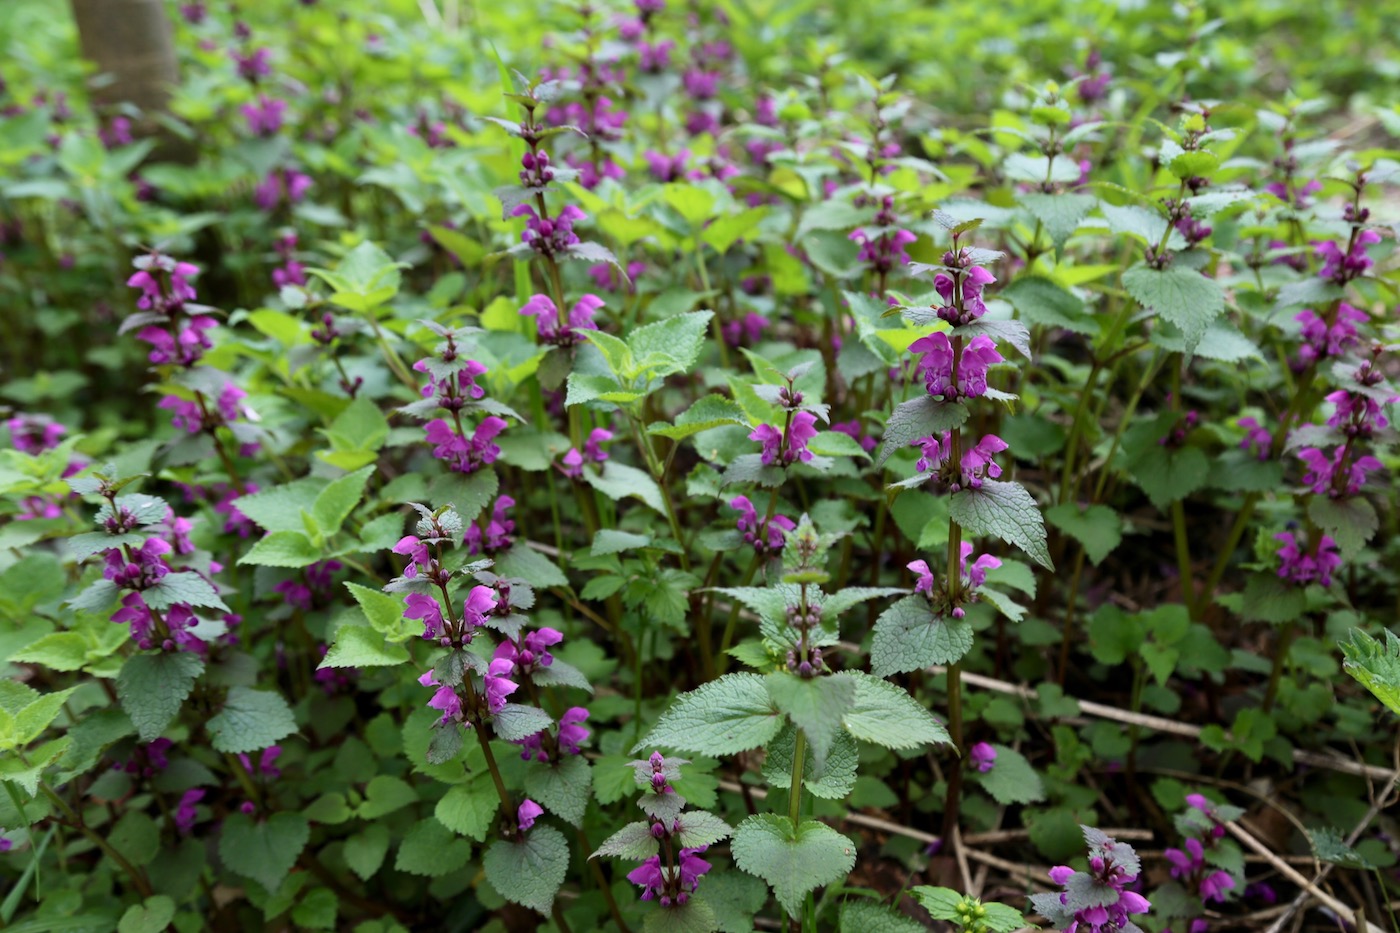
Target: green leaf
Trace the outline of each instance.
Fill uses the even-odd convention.
[[[367,881],[378,872],[387,854],[390,841],[388,828],[381,823],[371,823],[358,833],[347,838],[344,845],[343,853],[346,863],[362,880]]]
[[[1378,516],[1370,501],[1362,496],[1335,499],[1328,496],[1310,496],[1308,507],[1308,517],[1326,534],[1330,535],[1337,543],[1345,560],[1353,560],[1362,548],[1374,535],[1378,528]]]
[[[659,841],[651,834],[649,822],[639,821],[628,824],[607,838],[590,857],[606,856],[634,860],[644,860],[659,852]]]
[[[847,900],[842,903],[839,926],[840,933],[922,933],[924,927],[918,922],[877,903],[861,900]]]
[[[812,748],[814,761],[821,768],[841,727],[842,719],[854,704],[856,687],[854,682],[850,677],[840,673],[814,678],[801,678],[785,670],[768,674],[765,679],[769,696],[775,706],[789,717],[796,727],[802,730]]]
[[[312,508],[321,490],[328,484],[326,480],[318,477],[309,477],[288,483],[276,485],[264,490],[238,498],[231,505],[269,532],[288,531],[300,533],[304,528],[301,517],[301,512]]]
[[[722,396],[712,394],[700,398],[670,423],[657,422],[648,426],[648,433],[678,440],[703,431],[730,424],[748,426],[749,422],[745,411],[738,403]]]
[[[1261,621],[1276,624],[1291,622],[1300,619],[1306,611],[1307,600],[1304,590],[1279,578],[1276,574],[1251,573],[1246,582],[1239,614],[1242,619],[1248,621]]]
[[[549,915],[556,895],[568,872],[569,852],[565,837],[553,827],[537,824],[519,841],[499,839],[492,844],[483,858],[483,867],[487,881],[506,899],[533,909],[544,915]]]
[[[356,668],[399,665],[410,660],[409,652],[402,645],[388,642],[383,635],[369,627],[361,625],[342,625],[336,632],[332,645],[318,666],[317,670],[329,668]]]
[[[163,611],[178,603],[183,603],[193,607],[214,608],[227,612],[228,608],[207,580],[195,572],[179,572],[168,574],[160,579],[156,585],[145,590],[142,594],[148,606],[159,611]]]
[[[319,459],[346,469],[356,469],[375,460],[389,433],[389,422],[378,406],[368,398],[360,397],[353,401],[331,422],[329,428],[320,432],[330,441],[333,450],[316,452]]]
[[[1046,544],[1046,535],[1042,517],[1035,501],[1021,484],[987,479],[976,489],[962,489],[950,497],[950,516],[969,534],[975,536],[995,536],[1018,547],[1048,570],[1054,570]]]
[[[585,758],[576,755],[566,757],[558,763],[531,767],[526,773],[525,788],[527,795],[548,810],[576,827],[580,827],[591,795],[592,781],[591,771]]]
[[[611,529],[602,529],[595,534],[591,550],[592,556],[605,556],[645,547],[651,543],[651,536],[646,534],[638,534]]]
[[[491,826],[500,809],[500,801],[496,790],[489,780],[473,780],[452,786],[436,805],[435,816],[448,829],[480,842],[484,841]]]
[[[162,653],[158,654],[139,654],[128,658],[117,677],[117,690],[123,708],[135,726],[142,741],[149,742],[159,737],[178,712],[193,688],[195,680],[204,671],[204,663],[199,657],[186,653]]]
[[[307,566],[322,559],[321,550],[312,543],[305,533],[298,531],[275,531],[261,539],[237,561],[240,566],[246,564],[284,568],[298,568]]]
[[[267,748],[296,731],[296,722],[291,710],[284,699],[277,693],[236,686],[231,688],[222,711],[207,722],[207,726],[212,738],[213,747],[219,751],[233,753],[247,753]]]
[[[412,634],[403,618],[404,604],[401,598],[346,580],[345,586],[360,607],[374,630],[389,637],[394,641],[400,641]]]
[[[325,535],[335,534],[363,496],[365,487],[375,468],[367,466],[334,481],[324,488],[314,501],[311,514]]]
[[[878,677],[887,677],[892,674],[924,669],[930,665],[955,663],[971,650],[973,639],[971,624],[966,621],[947,619],[933,613],[927,599],[918,595],[907,597],[888,607],[875,621],[871,651],[871,670]]]
[[[365,798],[356,811],[357,816],[364,820],[376,820],[418,801],[418,795],[411,785],[403,779],[392,775],[381,774],[375,776],[368,784],[365,791]]]
[[[631,382],[638,373],[635,359],[632,351],[625,341],[606,332],[598,330],[589,330],[586,335],[591,343],[598,349],[613,376],[621,383]]]
[[[1091,564],[1097,565],[1122,542],[1121,519],[1116,511],[1108,506],[1097,504],[1083,507],[1075,503],[1063,502],[1047,510],[1044,517],[1052,525],[1058,528],[1082,545]]]
[[[553,561],[521,542],[517,542],[514,546],[497,558],[495,571],[502,576],[522,578],[537,589],[547,589],[551,587],[568,585],[568,580]]]
[[[256,821],[246,813],[234,812],[225,819],[219,841],[219,855],[226,867],[261,884],[270,893],[275,892],[290,873],[310,837],[309,823],[302,815],[288,812],[279,812],[264,820]]]
[[[710,845],[729,837],[733,830],[726,822],[714,814],[701,810],[690,810],[682,813],[679,819],[680,827],[677,834],[679,843],[684,848],[696,848]]]
[[[843,433],[834,431],[821,431],[809,441],[808,448],[812,453],[824,456],[849,456],[869,459],[869,455],[855,438]]]
[[[119,933],[163,933],[174,918],[176,907],[174,900],[165,895],[155,895],[146,899],[143,903],[129,907],[122,916],[117,928]]]
[[[586,482],[605,496],[616,501],[628,497],[636,497],[659,513],[667,514],[662,492],[650,475],[641,470],[610,459],[604,463],[601,474],[585,470],[583,476]]]
[[[481,511],[495,498],[499,485],[499,480],[493,469],[481,469],[469,474],[450,472],[441,475],[432,481],[429,488],[429,501],[438,506],[451,504],[463,522],[473,522]]]
[[[1337,865],[1341,867],[1369,871],[1377,867],[1361,853],[1351,846],[1347,845],[1340,832],[1329,826],[1309,831],[1309,838],[1317,858],[1321,861]]]
[[[1025,804],[1045,800],[1045,790],[1040,776],[1020,752],[1003,745],[995,744],[996,758],[990,770],[975,775],[977,781],[1000,805]]]
[[[798,917],[805,894],[819,887],[842,881],[855,864],[855,844],[849,839],[822,823],[810,819],[795,827],[788,817],[765,813],[748,817],[736,828],[731,844],[731,852],[739,868],[768,882],[782,907],[794,918]]]
[[[107,833],[107,838],[113,847],[134,865],[141,866],[147,865],[160,851],[160,833],[154,821],[146,814],[137,810],[127,810]]]
[[[36,739],[53,721],[62,709],[64,703],[77,688],[69,688],[62,691],[41,695],[14,714],[14,740],[16,746],[24,746]]]
[[[722,256],[739,239],[750,234],[757,229],[759,222],[771,211],[766,205],[747,209],[739,213],[725,214],[715,219],[706,227],[701,235],[701,240]]]
[[[400,844],[394,866],[397,870],[420,876],[436,878],[461,869],[471,857],[472,847],[470,842],[456,836],[436,818],[428,817],[415,824]]]
[[[711,904],[709,886],[707,890],[698,895],[691,897],[686,903],[648,911],[644,922],[643,933],[713,933],[717,928],[718,921],[714,906]]]
[[[307,270],[329,283],[334,291],[330,297],[332,301],[352,311],[363,312],[374,308],[392,299],[397,293],[401,281],[400,268],[406,268],[406,264],[394,262],[378,245],[365,240],[341,259],[333,275],[318,269]]]
[[[1205,334],[1207,328],[1225,308],[1225,294],[1219,283],[1190,268],[1174,266],[1158,270],[1139,263],[1122,274],[1124,288],[1139,302],[1179,328],[1185,340],[1186,352],[1190,355]]]
[[[969,410],[960,402],[940,402],[927,394],[896,406],[886,423],[880,448],[876,457],[876,466],[882,465],[895,452],[924,437],[936,435],[959,426],[967,420]]]
[[[1097,203],[1096,199],[1089,195],[1066,193],[1054,194],[1033,193],[1020,196],[1019,201],[1043,226],[1053,243],[1057,254],[1077,228],[1080,222]]]
[[[855,784],[859,750],[857,742],[845,730],[837,733],[824,765],[818,768],[809,745],[806,751],[802,785],[817,798],[840,800],[848,797]],[[795,728],[789,724],[768,744],[763,765],[763,775],[770,785],[785,790],[789,789],[793,755],[795,748]]]
[[[950,740],[947,731],[926,708],[899,686],[865,673],[847,672],[856,682],[855,706],[844,717],[843,726],[855,738],[892,749],[906,749],[925,744],[947,744]]]
[[[715,756],[733,754],[762,746],[776,734],[783,721],[771,700],[763,677],[755,674],[729,674],[677,697],[645,739],[633,748],[634,752],[656,747],[663,747]]]
[[[553,724],[553,720],[548,713],[537,707],[512,703],[507,703],[491,717],[492,728],[497,737],[506,741],[517,741],[537,733]]]
[[[1400,639],[1393,631],[1384,630],[1384,645],[1357,628],[1352,630],[1350,641],[1340,643],[1345,658],[1343,665],[1345,671],[1363,685],[1394,713],[1400,716]]]
[[[329,888],[318,887],[301,896],[291,912],[292,920],[299,928],[310,929],[334,929],[339,909],[339,900]]]
[[[1209,478],[1211,467],[1209,459],[1203,451],[1195,447],[1171,449],[1150,444],[1128,462],[1128,466],[1138,484],[1156,508],[1164,511],[1171,503],[1183,499],[1204,486]]]
[[[1099,329],[1097,322],[1085,312],[1083,302],[1061,286],[1047,278],[1032,275],[1017,278],[998,295],[1012,303],[1023,320],[1032,325],[1063,328],[1077,333],[1089,335],[1097,333]]]
[[[676,315],[665,320],[636,329],[626,338],[640,367],[649,371],[652,378],[690,371],[700,354],[714,312],[706,310]]]

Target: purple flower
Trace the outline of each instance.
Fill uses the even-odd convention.
[[[234,49],[232,53],[239,76],[255,84],[259,78],[265,77],[271,74],[270,50],[264,47],[259,47],[246,54]]]
[[[906,565],[907,569],[916,574],[917,578],[914,592],[932,595],[934,580],[933,574],[926,561],[922,560],[915,560]]]
[[[997,756],[997,752],[991,745],[985,742],[980,742],[970,747],[968,755],[969,763],[981,773],[985,773],[993,769]]]
[[[727,321],[722,326],[722,335],[727,345],[735,348],[746,345],[756,344],[762,337],[764,332],[769,325],[767,319],[754,312],[748,312],[742,319]]]
[[[1312,310],[1307,308],[1295,316],[1295,321],[1302,325],[1301,334],[1304,342],[1299,349],[1299,359],[1305,366],[1321,359],[1340,355],[1359,340],[1355,325],[1367,322],[1368,318],[1366,314],[1345,302],[1339,302],[1334,322],[1330,325]]]
[[[1341,566],[1341,558],[1338,545],[1329,535],[1321,535],[1314,551],[1310,553],[1301,548],[1291,532],[1282,532],[1274,535],[1274,539],[1283,543],[1277,553],[1280,560],[1279,577],[1301,586],[1306,586],[1315,582],[1324,587],[1330,586],[1333,572]]]
[[[1267,460],[1271,451],[1272,435],[1257,420],[1251,417],[1245,417],[1238,420],[1238,426],[1247,432],[1240,444],[1241,449],[1248,451],[1257,447],[1257,455],[1260,460]]]
[[[1109,933],[1133,927],[1128,917],[1148,912],[1150,904],[1144,897],[1126,888],[1137,880],[1136,870],[1129,872],[1127,865],[1136,865],[1136,857],[1128,845],[1101,835],[1090,843],[1089,872],[1078,872],[1067,866],[1057,866],[1048,871],[1052,881],[1067,888],[1065,893],[1032,895],[1032,904],[1050,923],[1068,933]],[[1069,906],[1070,891],[1076,892],[1076,904],[1084,904],[1086,892],[1090,906]]]
[[[661,895],[665,882],[665,877],[662,872],[660,856],[652,856],[644,861],[639,866],[628,873],[627,880],[642,887],[643,892],[640,898],[644,901],[649,901]]]
[[[816,416],[809,411],[798,411],[793,414],[786,431],[780,432],[775,426],[761,425],[748,436],[750,440],[762,442],[761,460],[764,465],[771,465],[778,461],[780,465],[785,467],[796,461],[808,462],[814,456],[805,446],[816,434]]]
[[[494,554],[507,549],[514,543],[511,536],[516,526],[514,521],[506,517],[506,512],[517,503],[511,496],[501,495],[495,500],[490,518],[484,530],[475,522],[468,524],[464,537],[464,543],[467,547],[469,554]]]
[[[506,702],[506,697],[514,693],[518,688],[518,684],[508,678],[514,671],[515,665],[510,659],[498,658],[491,661],[484,679],[484,686],[489,712],[493,714],[500,712]]]
[[[254,194],[255,203],[262,210],[270,212],[276,208],[284,201],[289,205],[300,202],[313,184],[309,176],[292,168],[276,168],[256,187]]]
[[[127,285],[142,291],[137,303],[138,308],[172,316],[181,310],[185,302],[195,300],[196,292],[189,280],[199,275],[200,269],[191,263],[178,262],[171,257],[153,252],[132,261],[138,271],[128,278]]]
[[[507,427],[507,422],[495,415],[485,417],[470,439],[460,436],[444,419],[436,419],[425,425],[426,439],[433,446],[433,456],[446,462],[451,471],[463,473],[471,473],[494,462],[500,453],[500,449],[492,440]]]
[[[174,549],[163,538],[153,537],[148,539],[137,549],[108,548],[104,553],[104,578],[123,589],[144,590],[155,585],[171,571],[163,558]]]
[[[836,432],[845,434],[856,440],[867,453],[873,452],[879,443],[874,438],[862,432],[860,420],[853,420],[848,422],[833,423],[830,428]]]
[[[1363,230],[1356,234],[1346,253],[1333,241],[1314,242],[1314,253],[1325,262],[1318,276],[1343,284],[1364,274],[1373,264],[1366,252],[1367,246],[1380,242],[1380,234],[1373,230]]]
[[[964,485],[974,489],[981,487],[983,478],[998,478],[1002,471],[992,458],[994,454],[1008,449],[1007,443],[995,435],[985,435],[975,446],[963,454],[961,464]]]
[[[576,755],[581,754],[581,747],[591,734],[590,730],[581,724],[589,717],[588,709],[580,707],[571,707],[560,718],[557,738],[560,751],[565,754]]]
[[[552,257],[563,253],[570,247],[579,243],[579,238],[573,231],[573,224],[587,217],[579,208],[572,205],[565,206],[555,218],[541,218],[529,204],[520,204],[510,214],[514,217],[527,216],[526,228],[521,235],[521,241],[542,255]]]
[[[746,497],[741,495],[730,500],[728,505],[741,513],[737,523],[737,528],[741,533],[746,544],[750,545],[759,556],[768,556],[781,553],[786,543],[785,532],[795,529],[793,521],[785,516],[775,513],[771,519],[760,519],[750,500]]]
[[[962,350],[958,360],[956,385],[953,381],[954,350],[946,333],[938,332],[915,341],[910,347],[911,351],[921,355],[917,369],[922,373],[928,394],[949,399],[980,397],[987,392],[986,374],[991,365],[1004,361],[991,338],[984,334],[974,337]]]
[[[61,438],[67,431],[65,426],[56,422],[47,415],[21,414],[6,420],[6,426],[11,435],[11,442],[14,448],[22,453],[35,455],[58,446]]]
[[[935,288],[946,303],[939,311],[939,317],[955,326],[965,325],[982,317],[987,312],[982,297],[983,287],[996,281],[995,277],[985,268],[978,266],[968,266],[962,278],[961,295],[961,306],[958,302],[954,278],[946,273],[938,273],[934,280]],[[955,254],[950,251],[943,256],[945,266],[963,266],[965,258],[964,253]]]
[[[869,234],[862,228],[857,228],[847,237],[859,245],[858,259],[869,266],[877,275],[886,275],[891,271],[908,263],[909,259],[905,248],[917,240],[917,236],[911,232],[903,229],[883,230],[873,235]]]
[[[258,765],[255,767],[246,753],[239,753],[238,757],[244,769],[249,775],[256,776],[260,775],[274,779],[281,776],[281,771],[275,767],[275,762],[282,752],[280,745],[273,745],[263,750],[259,759]]]
[[[1335,406],[1334,414],[1326,421],[1329,426],[1337,428],[1350,437],[1370,438],[1377,431],[1388,427],[1389,423],[1379,402],[1367,395],[1340,389],[1327,395],[1325,400]],[[1400,401],[1400,395],[1386,399],[1386,405]]]
[[[519,830],[523,833],[532,828],[537,818],[543,814],[543,809],[531,799],[527,798],[522,801],[517,810],[517,819]]]
[[[561,321],[559,311],[551,299],[543,295],[534,295],[521,309],[522,315],[536,317],[538,335],[541,342],[558,346],[570,347],[584,340],[583,331],[598,329],[593,317],[597,310],[605,305],[597,295],[585,294],[573,305],[566,322]]]
[[[664,183],[672,182],[684,179],[686,172],[686,163],[690,156],[690,150],[682,149],[672,157],[650,149],[644,155],[650,172],[657,181]]]
[[[444,622],[441,612],[441,607],[436,598],[425,593],[410,593],[404,598],[408,609],[404,614],[404,619],[421,620],[424,626],[423,638],[437,641],[443,634]]]
[[[250,133],[257,137],[274,137],[281,128],[284,114],[287,108],[286,102],[260,93],[257,102],[244,104],[240,109],[247,121]]]
[[[1350,445],[1342,445],[1337,447],[1331,459],[1318,448],[1303,448],[1296,454],[1308,468],[1302,479],[1303,484],[1309,486],[1314,494],[1326,494],[1334,498],[1340,498],[1357,494],[1364,483],[1367,474],[1383,468],[1383,464],[1373,456],[1365,455],[1351,459]]]
[[[969,567],[968,562],[974,546],[969,542],[962,541],[960,548],[960,558],[963,577],[969,589],[982,586],[985,582],[987,571],[1001,567],[1001,561],[994,556],[987,554],[981,554]]]
[[[201,788],[194,788],[184,792],[179,801],[173,820],[177,831],[182,835],[188,834],[192,829],[197,819],[196,804],[205,797],[206,791]]]
[[[515,675],[522,677],[527,677],[538,668],[551,666],[553,658],[546,648],[561,642],[563,638],[562,633],[552,628],[544,627],[526,635],[518,642],[507,639],[501,642],[495,649],[493,665],[501,660],[509,662]]]

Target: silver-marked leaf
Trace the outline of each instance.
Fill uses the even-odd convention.
[[[1049,570],[1054,570],[1046,543],[1046,534],[1040,510],[1028,491],[1018,483],[989,480],[983,480],[981,488],[960,490],[952,495],[949,503],[950,517],[972,536],[995,536],[1022,549],[1027,555]]]

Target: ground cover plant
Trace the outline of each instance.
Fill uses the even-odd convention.
[[[997,931],[1399,930],[1400,591],[1394,423],[1400,396],[1400,73],[1394,69],[1400,9],[1342,2],[914,4],[641,0],[603,5],[301,2],[133,4],[178,84],[140,102],[46,2],[0,4],[0,665],[0,926],[14,931],[304,930]]]

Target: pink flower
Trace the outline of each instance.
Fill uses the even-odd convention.
[[[978,742],[969,749],[969,763],[981,773],[985,773],[993,769],[997,756],[997,752],[991,745],[985,742]]]
[[[489,711],[494,714],[500,711],[506,703],[506,698],[518,689],[518,684],[508,678],[514,670],[514,662],[505,658],[497,658],[490,663],[484,681],[484,687]]]
[[[543,809],[533,801],[527,798],[522,801],[517,810],[517,820],[520,831],[525,832],[532,828],[537,818],[543,814]]]
[[[915,560],[906,565],[907,569],[916,574],[918,578],[914,589],[914,593],[923,593],[931,595],[934,583],[934,577],[926,561],[922,560]]]

